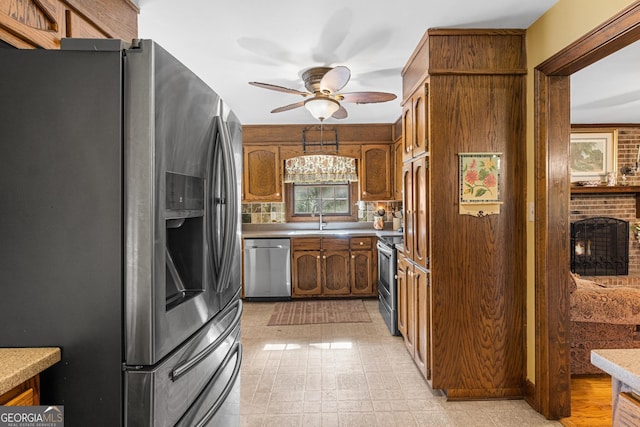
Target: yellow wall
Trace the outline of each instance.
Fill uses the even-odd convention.
[[[559,0],[552,8],[527,29],[527,57],[528,63],[527,96],[527,203],[534,203],[534,98],[533,94],[534,82],[534,68],[567,46],[624,9],[636,2],[631,0]],[[534,282],[535,278],[534,269],[534,224],[528,221],[527,234],[527,356],[527,377],[531,382],[535,382],[535,317]]]

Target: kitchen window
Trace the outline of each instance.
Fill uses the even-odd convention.
[[[327,220],[342,221],[354,221],[356,220],[352,201],[357,190],[357,183],[346,183],[342,184],[286,184],[287,208],[287,221],[314,221],[320,212]]]

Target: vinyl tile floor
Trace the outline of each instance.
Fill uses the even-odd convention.
[[[267,302],[245,302],[242,324],[243,362],[241,373],[241,427],[297,427],[316,426],[329,427],[358,426],[372,427],[449,426],[480,427],[503,426],[560,426],[560,422],[548,421],[522,400],[448,402],[439,391],[431,389],[421,376],[406,349],[401,337],[391,336],[378,311],[377,300],[364,300],[372,322],[284,326],[267,326],[275,303]]]

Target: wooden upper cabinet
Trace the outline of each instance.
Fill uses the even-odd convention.
[[[393,126],[394,132],[394,141],[392,161],[393,161],[393,200],[402,200],[402,196],[403,192],[402,187],[402,176],[403,154],[404,146],[403,146],[402,123],[402,117],[400,117]]]
[[[243,201],[250,202],[282,202],[282,183],[280,169],[280,159],[278,147],[254,147],[244,146],[243,185]]]
[[[402,200],[403,196],[402,172],[403,162],[403,147],[402,140],[400,140],[395,143],[394,148],[394,175],[393,198],[395,200]]]
[[[420,85],[418,88],[406,102],[403,107],[402,119],[403,123],[403,160],[405,161],[429,151],[429,107],[428,84],[426,81],[424,85]]]
[[[46,1],[30,0],[0,0],[0,39],[17,48],[35,48],[58,49],[62,38],[68,37],[79,38],[114,38],[129,41],[138,37],[137,19],[139,11],[138,7],[130,0],[50,0]]]
[[[403,135],[402,139],[403,149],[403,161],[410,160],[413,156],[413,140],[414,134],[413,127],[413,105],[410,99],[403,105],[402,114],[402,131]]]
[[[412,161],[412,179],[413,187],[411,192],[412,200],[413,219],[414,237],[412,240],[413,248],[413,261],[425,268],[429,268],[429,202],[428,198],[429,192],[429,185],[428,156],[423,156]]]
[[[413,146],[412,153],[413,157],[419,156],[421,154],[429,151],[428,145],[429,141],[429,110],[428,83],[426,83],[418,89],[412,98],[413,128]]]
[[[368,201],[390,200],[392,191],[391,186],[391,145],[363,145],[361,155],[361,174],[360,176],[361,200]]]
[[[415,221],[413,187],[413,166],[411,162],[403,163],[402,173],[402,177],[404,193],[403,197],[404,215],[403,242],[404,254],[408,259],[413,259]]]

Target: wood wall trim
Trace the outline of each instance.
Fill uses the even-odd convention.
[[[569,76],[553,77],[536,71],[535,84],[537,89],[535,102],[537,114],[536,119],[535,170],[535,217],[536,231],[535,244],[536,306],[535,310],[536,324],[536,375],[537,409],[550,420],[570,416],[570,384],[569,311],[568,304],[569,226],[568,222],[570,177],[566,161],[569,149],[570,122]]]
[[[636,2],[601,25],[574,42],[552,57],[545,61],[536,68],[547,75],[570,75],[624,47],[640,39],[640,2]]]
[[[534,134],[535,202],[535,252],[536,374],[534,408],[551,420],[570,416],[570,374],[569,331],[568,276],[569,241],[568,206],[570,195],[570,179],[568,167],[570,132],[570,94],[569,75],[640,39],[640,1],[629,7],[536,67],[534,80],[535,124]]]
[[[276,143],[280,144],[287,143],[302,144],[302,130],[316,126],[315,124],[309,124],[307,125],[243,125],[243,144],[260,143]],[[339,144],[354,142],[363,143],[393,143],[393,123],[386,124],[350,124],[324,125],[325,131],[335,129],[337,130]]]

